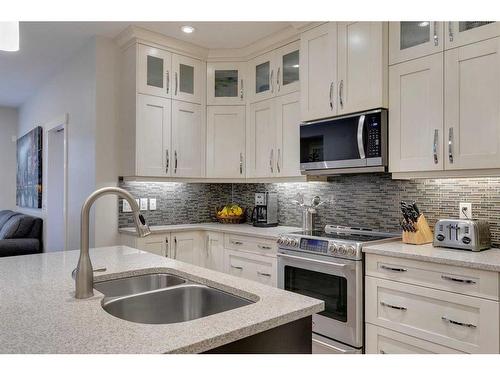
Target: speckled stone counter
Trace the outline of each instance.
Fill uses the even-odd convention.
[[[431,262],[450,265],[491,271],[500,272],[500,249],[492,249],[476,252],[437,247],[433,247],[432,244],[420,245],[416,245],[406,244],[398,241],[396,242],[390,242],[363,247],[363,252],[369,254],[375,254]]]
[[[150,227],[152,233],[162,233],[173,232],[198,230],[229,233],[234,234],[246,235],[263,238],[272,239],[277,239],[280,234],[300,231],[303,229],[298,227],[281,226],[265,228],[257,227],[247,224],[232,224],[210,223],[202,223],[200,224],[183,224],[175,225],[153,226]],[[135,235],[135,228],[122,228],[118,230],[121,233]]]
[[[95,282],[123,276],[156,272],[169,272],[225,291],[251,300],[255,303],[229,311],[186,322],[171,324],[139,324],[119,319],[105,312],[100,305],[103,295],[96,291],[94,297],[84,300],[73,299],[74,285],[71,273],[77,262],[79,252],[75,251],[0,258],[0,353],[199,353],[276,327],[306,317],[323,310],[324,302],[281,290],[251,281],[209,270],[123,246],[91,249],[91,257],[94,268],[107,267],[107,272],[96,273]]]

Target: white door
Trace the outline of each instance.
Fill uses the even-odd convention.
[[[171,239],[173,247],[171,251],[171,257],[177,260],[188,263],[196,265],[201,265],[201,254],[203,247],[203,242],[201,233],[197,231],[190,231],[186,232],[176,232],[171,234]]]
[[[446,169],[463,169],[500,168],[500,38],[492,39],[451,50],[445,52],[445,135],[447,142],[445,151]]]
[[[171,69],[172,55],[170,52],[160,49],[148,46],[142,44],[138,44],[137,59],[137,85],[139,93],[159,96],[168,98],[171,97],[171,80],[172,76]]]
[[[245,89],[245,63],[237,62],[217,62],[213,63],[207,63],[207,105],[244,105],[246,101]]]
[[[387,58],[385,57],[387,52],[385,40],[387,36],[387,23],[383,22],[338,22],[338,70],[337,101],[339,114],[349,113],[387,106],[386,94],[387,86]]]
[[[274,99],[275,103],[277,131],[276,168],[277,176],[283,177],[294,176],[301,176],[300,169],[300,92],[295,92],[287,95],[278,97]]]
[[[296,41],[279,48],[276,52],[277,65],[276,78],[276,95],[285,95],[292,92],[299,91],[300,87],[299,73],[300,69],[300,41]]]
[[[205,247],[206,252],[205,255],[205,260],[203,264],[205,267],[217,271],[224,272],[224,258],[223,237],[223,233],[211,232],[206,232],[205,235],[206,244]]]
[[[205,138],[205,129],[203,125],[202,116],[201,105],[174,100],[172,102],[172,147],[173,153],[171,159],[172,176],[177,177],[203,177],[204,168]]]
[[[247,159],[247,177],[271,177],[275,175],[276,171],[276,157],[275,153],[277,129],[274,99],[270,99],[255,103],[249,105],[249,111],[247,129],[247,145],[246,149]]]
[[[171,133],[171,110],[172,100],[154,96],[138,94],[137,99],[136,147],[136,172],[138,176],[168,176],[171,174],[172,160],[172,151],[170,147]]]
[[[456,21],[454,22],[447,22],[445,31],[446,49],[457,47],[495,37],[500,36],[500,22],[484,21]]]
[[[250,85],[247,89],[250,94],[250,100],[253,102],[265,100],[275,96],[276,86],[276,59],[274,51],[273,51],[257,57],[249,62],[249,83]]]
[[[181,55],[173,54],[172,57],[173,84],[172,89],[172,98],[192,103],[201,104],[205,85],[205,80],[206,66],[202,61]]]
[[[435,21],[407,21],[403,22],[389,22],[389,64],[394,64],[443,51],[444,47],[444,23]]]
[[[300,52],[301,50],[300,68],[301,114],[302,121],[307,121],[334,116],[337,112],[335,89],[337,82],[337,70],[336,66],[337,62],[337,31],[336,23],[330,22],[307,31],[301,35]]]
[[[218,178],[245,178],[245,120],[246,110],[245,106],[207,106],[207,177]]]
[[[442,146],[443,134],[443,54],[435,54],[426,57],[391,66],[389,70],[389,100],[390,122],[389,153],[389,171],[394,172],[443,170],[443,151]]]

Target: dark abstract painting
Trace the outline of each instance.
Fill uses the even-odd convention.
[[[37,127],[17,140],[17,178],[16,201],[17,206],[21,207],[36,208],[42,208],[42,139],[43,131],[42,127]]]

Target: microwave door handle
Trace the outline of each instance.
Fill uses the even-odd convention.
[[[357,137],[358,149],[360,157],[360,159],[365,159],[365,152],[364,148],[363,135],[365,119],[365,115],[361,115],[359,118],[358,122]]]

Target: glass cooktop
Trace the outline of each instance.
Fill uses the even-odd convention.
[[[297,235],[318,237],[341,240],[361,242],[366,242],[375,241],[379,240],[399,236],[396,234],[379,234],[381,233],[373,234],[363,234],[355,232],[351,233],[341,232],[326,232],[322,230],[315,230],[311,231],[302,231],[290,233]]]

